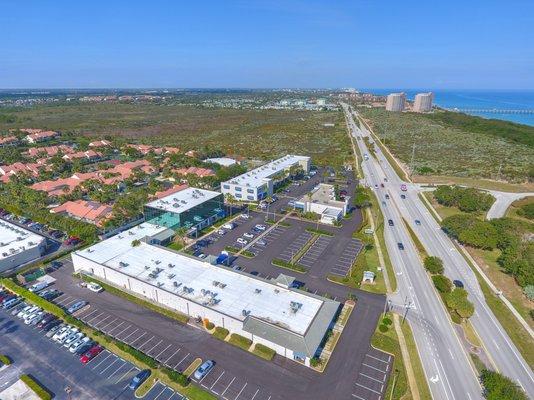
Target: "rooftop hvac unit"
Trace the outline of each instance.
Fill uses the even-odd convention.
[[[290,304],[290,308],[293,313],[295,313],[302,307],[302,303],[297,302],[293,301],[291,301]]]
[[[150,268],[150,266],[146,265],[144,267],[145,270],[149,270]]]
[[[90,253],[94,252],[94,249],[89,248],[88,247],[87,252]],[[30,244],[32,244],[31,241]]]
[[[216,281],[212,281],[212,285],[214,286],[218,286],[220,282]]]
[[[174,203],[173,206],[174,208],[178,208],[181,206],[177,203]]]
[[[246,316],[250,315],[251,311],[249,310],[247,310],[243,309],[242,311],[242,315],[246,317]]]

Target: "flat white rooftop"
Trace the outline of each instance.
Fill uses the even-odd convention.
[[[233,178],[225,183],[250,187],[258,187],[264,184],[266,179],[268,179],[275,174],[289,168],[300,161],[309,160],[309,157],[305,156],[291,155],[287,155],[279,159],[270,162],[262,166],[243,174]]]
[[[157,200],[155,200],[146,204],[147,206],[165,211],[169,211],[178,213],[186,211],[216,197],[222,193],[198,188],[190,187]]]
[[[4,259],[38,246],[45,240],[45,238],[30,231],[4,220],[0,220],[0,260]]]
[[[215,158],[210,158],[203,160],[206,162],[210,162],[218,164],[224,166],[229,166],[233,165],[237,163],[237,161],[231,158],[225,157],[217,157]]]
[[[131,242],[147,235],[154,235],[165,229],[145,223],[76,253],[81,256],[177,295],[242,321],[249,315],[300,335],[305,334],[323,304],[323,300],[256,278],[252,275],[241,273],[222,267],[213,265],[163,248],[142,242],[139,246],[132,247]]]

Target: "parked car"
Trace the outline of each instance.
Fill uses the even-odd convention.
[[[63,344],[66,340],[75,334],[79,331],[78,328],[74,327],[68,326],[66,330],[59,335],[56,340],[56,342]]]
[[[57,332],[64,328],[65,326],[65,324],[61,323],[57,325],[54,325],[49,329],[45,335],[48,338],[53,338]]]
[[[71,305],[66,311],[69,314],[71,314],[79,310],[86,305],[87,305],[87,301],[81,300],[80,300]]]
[[[261,231],[265,231],[266,230],[266,226],[261,224],[257,224],[256,226],[255,224],[255,228]]]
[[[219,229],[217,232],[218,234],[222,236],[225,235],[226,231],[222,229]]]
[[[98,293],[104,291],[104,290],[101,285],[98,284],[93,282],[91,282],[87,284],[87,288],[91,291]]]
[[[75,353],[77,349],[84,345],[85,345],[91,341],[92,340],[88,337],[81,335],[83,336],[73,342],[69,347],[69,352],[71,353]]]
[[[244,219],[248,220],[250,217],[250,215],[248,214],[241,214],[240,218],[241,217],[243,219]]]
[[[202,379],[202,378],[208,374],[213,367],[215,363],[211,360],[206,360],[194,373],[194,378],[198,380]]]
[[[265,240],[261,239],[260,239],[256,241],[256,244],[263,246],[267,245],[266,244]]]
[[[89,340],[87,343],[83,344],[77,349],[74,352],[75,355],[81,356],[91,349],[95,344],[92,340]]]
[[[388,221],[388,225],[390,226],[394,226],[394,224],[393,220],[389,219]]]
[[[232,223],[227,223],[222,226],[222,228],[229,230],[230,230],[234,229],[237,225],[235,223],[231,222]]]
[[[406,199],[406,196],[403,194],[401,194],[401,199]]]
[[[21,299],[19,297],[15,297],[2,304],[2,308],[6,309],[6,310],[16,306],[17,305],[21,302]]]
[[[57,329],[62,325],[61,321],[58,319],[53,319],[42,327],[42,330],[48,333],[49,332],[52,330]]]
[[[129,390],[135,390],[150,376],[151,372],[151,371],[147,369],[148,370],[143,370],[138,373],[138,374],[134,376],[128,386]]]
[[[84,334],[80,332],[76,332],[68,336],[63,344],[64,347],[70,348],[71,345],[84,337]]]
[[[86,364],[95,357],[102,352],[103,348],[99,345],[95,345],[92,347],[85,353],[80,357],[80,362],[84,364]]]
[[[28,307],[28,304],[26,302],[22,302],[13,308],[13,310],[11,310],[11,315],[14,316],[15,316],[21,311],[27,307]]]
[[[42,311],[38,311],[38,312],[31,314],[24,320],[24,323],[27,325],[33,325],[39,322],[42,318],[43,313]]]
[[[255,236],[252,233],[248,232],[247,232],[243,234],[244,237],[250,239],[251,239]]]
[[[290,200],[288,203],[289,208],[290,207],[294,207],[295,206],[295,202],[294,200]]]
[[[248,244],[248,241],[242,238],[239,238],[235,241],[238,243],[242,245],[244,245]]]
[[[39,282],[30,286],[28,289],[31,292],[37,292],[44,289],[50,285],[50,283],[48,282]]]
[[[397,245],[399,249],[400,250],[404,250],[404,248],[403,244],[399,242],[398,244],[397,242]]]
[[[385,198],[386,200],[390,199],[390,198],[389,194],[385,194]]]
[[[201,253],[196,257],[203,259],[204,259],[208,256],[204,253]]]
[[[251,271],[250,274],[254,276],[258,276],[259,274],[259,272],[257,271]]]
[[[231,268],[235,271],[242,271],[242,267],[237,265],[235,265]]]

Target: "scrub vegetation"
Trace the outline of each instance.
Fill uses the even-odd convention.
[[[415,142],[414,164],[414,177],[429,175],[441,175],[457,177],[485,178],[520,183],[534,180],[534,127],[504,121],[490,120],[451,112],[439,111],[431,114],[399,113],[388,112],[383,109],[371,108],[359,108],[359,112],[370,124],[374,131],[401,162],[408,166],[412,156],[412,147]]]
[[[35,127],[101,138],[106,137],[111,139],[122,138],[126,141],[159,145],[175,145],[184,150],[200,150],[207,147],[220,150],[226,154],[261,159],[273,159],[282,155],[296,153],[309,155],[317,165],[330,165],[337,169],[351,158],[351,147],[341,111],[245,110],[241,109],[197,107],[179,104],[61,104],[55,105],[39,105],[29,108],[13,108],[0,112],[0,132],[15,128]],[[2,113],[8,113],[13,118],[2,118]],[[334,127],[324,127],[328,123],[335,123]]]

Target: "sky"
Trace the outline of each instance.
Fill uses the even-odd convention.
[[[315,0],[169,1],[122,1],[0,0],[0,88],[337,88],[344,87],[369,88],[494,89],[534,89],[534,0],[451,0],[443,1],[381,0],[319,1]]]

